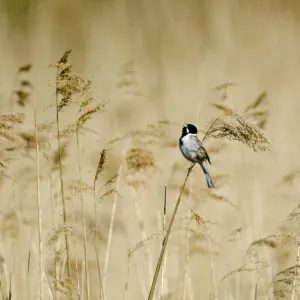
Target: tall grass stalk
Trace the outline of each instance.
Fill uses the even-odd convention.
[[[166,252],[163,258],[161,276],[161,282],[160,289],[157,294],[159,299],[164,299],[164,295],[168,295],[168,287],[167,283],[168,283],[166,276],[166,270],[167,262],[168,252],[166,249]],[[161,233],[162,238],[161,247],[161,249],[163,245],[163,241],[166,233],[166,220],[167,200],[167,188],[165,185],[164,196],[163,213],[162,218],[160,212],[158,216],[159,222],[158,229],[159,227],[162,231],[162,235]]]
[[[55,277],[54,284],[54,290],[55,294],[53,298],[58,299],[58,288],[57,288],[59,280],[59,269],[58,271],[59,263],[59,259],[57,253],[57,243],[59,242],[57,242],[53,244],[54,264],[54,279]],[[51,213],[52,219],[52,225],[53,229],[55,229],[57,225],[56,225],[54,217],[55,215],[55,209],[57,204],[57,200],[56,202],[55,199],[53,191],[54,187],[53,186],[53,181],[52,170],[51,168],[49,176],[50,194]]]
[[[213,285],[214,295],[214,300],[218,300],[219,299],[218,294],[218,290],[216,277],[215,264],[213,253],[212,241],[211,240],[210,236],[211,236],[210,232],[209,227],[206,228],[207,232],[207,238],[209,253],[209,258],[211,274],[211,280]],[[204,212],[205,214],[206,212],[206,207],[203,208]]]
[[[87,300],[91,299],[90,298],[89,279],[88,261],[87,252],[87,241],[86,222],[85,217],[84,200],[82,187],[82,183],[81,162],[80,150],[79,137],[79,133],[76,129],[76,139],[77,149],[78,169],[80,185],[80,189],[81,207],[82,220],[83,224],[84,244],[84,256],[85,276],[85,288],[86,296]]]
[[[137,215],[138,225],[141,232],[142,237],[143,241],[147,239],[148,235],[145,228],[144,217],[143,219],[139,203],[138,202],[137,196],[137,192],[135,188],[132,188],[133,197],[135,209],[136,217]],[[151,279],[153,276],[153,264],[152,259],[151,252],[148,245],[145,242],[144,247],[146,253],[148,264],[148,273],[149,283],[151,286]]]
[[[165,185],[164,194],[164,199],[163,216],[163,225],[162,223],[163,231],[163,236],[165,236],[166,218],[167,200],[167,188]],[[163,257],[163,263],[161,275],[161,299],[163,299],[164,295],[164,280],[166,265],[166,257]],[[162,248],[163,246],[163,240],[162,242]]]
[[[7,275],[6,277],[7,272],[7,268],[3,262],[1,262],[0,265],[0,286],[1,296],[3,299],[7,299]],[[2,242],[2,237],[0,233],[0,239]],[[1,253],[2,251],[2,247],[0,247],[1,249]]]
[[[9,283],[9,289],[8,300],[10,300],[12,299],[13,291],[12,292],[13,288],[13,280],[14,264],[14,256],[15,246],[13,242],[11,248],[10,262],[10,266]]]
[[[94,245],[97,263],[98,278],[99,282],[98,286],[99,290],[99,299],[106,299],[104,289],[102,276],[101,271],[99,255],[99,250],[98,241],[97,237],[96,232],[98,228],[97,211],[97,203],[96,188],[96,184],[98,179],[100,175],[103,170],[106,160],[106,149],[103,149],[100,154],[100,158],[98,164],[98,165],[94,179],[93,186],[93,198],[94,218],[94,228],[93,233]]]
[[[55,300],[54,292],[52,287],[51,284],[49,277],[46,271],[44,270],[45,275],[47,280],[50,292],[49,293],[52,300]]]
[[[96,236],[96,233],[94,229],[93,235],[95,251],[97,263],[98,278],[99,282],[98,284],[99,292],[99,299],[107,300],[106,299],[105,294],[104,292],[102,279],[100,263],[99,254],[99,248]]]
[[[40,184],[40,151],[39,147],[38,128],[37,116],[36,99],[36,95],[34,90],[33,92],[34,114],[34,121],[36,148],[36,172],[37,184],[36,189],[37,187],[37,196],[38,218],[38,229],[39,251],[39,272],[40,280],[39,284],[40,294],[40,299],[43,299],[43,291],[42,287],[43,277],[42,256],[42,251],[43,247],[42,240],[42,226],[41,219],[42,221],[41,205]]]
[[[56,123],[57,131],[58,153],[59,167],[60,177],[61,199],[63,214],[64,232],[66,251],[66,257],[67,271],[68,279],[69,281],[71,277],[70,262],[70,254],[69,245],[66,226],[67,222],[66,200],[65,198],[64,187],[63,171],[62,160],[62,151],[60,133],[60,128],[59,107],[59,91],[58,87],[59,77],[59,71],[57,68],[56,75],[56,98],[55,96],[56,102]]]
[[[127,267],[126,272],[125,283],[124,296],[124,300],[127,300],[128,294],[129,279],[130,267],[130,258],[131,260],[130,250],[128,250],[127,261]]]
[[[99,255],[99,251],[98,242],[96,234],[97,226],[97,208],[96,189],[96,181],[94,181],[93,195],[94,219],[94,225],[93,234],[94,246],[97,263],[98,280],[99,280],[98,286],[99,292],[99,299],[103,298],[101,297],[106,298],[104,297],[103,284],[102,279],[100,262]]]
[[[80,297],[80,284],[79,277],[78,262],[77,247],[77,243],[75,238],[74,240],[74,245],[75,263],[75,268],[76,276],[77,288],[78,300]],[[74,228],[76,228],[76,224],[75,209],[75,188],[73,183],[72,190],[72,201],[73,219],[73,224]]]
[[[173,212],[165,237],[163,243],[159,258],[157,264],[156,268],[151,287],[148,298],[148,300],[152,300],[154,295],[156,285],[159,274],[163,259],[164,253],[165,252],[168,241],[173,224],[181,199],[183,192],[189,176],[195,164],[193,163],[190,168],[189,168],[186,176],[182,186],[175,206]]]
[[[118,192],[120,188],[120,181],[122,176],[123,168],[123,164],[120,165],[118,172],[118,177],[116,185],[116,191],[117,191],[114,195],[114,199],[112,209],[110,224],[109,231],[107,247],[106,251],[104,267],[103,276],[103,285],[105,289],[107,274],[107,272],[109,261],[110,256],[111,248],[112,237],[115,219],[116,211],[117,206]]]
[[[186,237],[185,246],[186,244],[185,253],[184,276],[184,283],[183,296],[183,300],[189,299],[193,298],[189,295],[189,285],[190,265],[190,239],[191,233],[190,229],[191,215],[192,199],[193,176],[193,174],[192,173],[190,183],[190,191],[188,203],[187,220],[186,233]]]

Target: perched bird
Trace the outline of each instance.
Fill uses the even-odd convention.
[[[206,150],[201,142],[197,137],[198,130],[195,125],[189,124],[184,124],[181,137],[179,139],[179,147],[184,157],[188,160],[194,163],[199,163],[203,171],[209,188],[213,188],[214,185],[207,169],[206,160],[211,164],[210,159],[206,151]]]

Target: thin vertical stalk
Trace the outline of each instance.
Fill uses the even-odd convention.
[[[111,219],[110,223],[108,239],[106,252],[105,259],[103,275],[103,285],[105,289],[106,280],[107,276],[107,272],[109,261],[110,255],[113,230],[115,219],[117,205],[118,193],[120,186],[120,182],[122,174],[123,168],[123,164],[120,165],[118,172],[118,177],[116,185],[116,192],[114,196],[114,199],[112,209]]]
[[[187,216],[186,236],[186,239],[185,243],[186,247],[185,256],[184,275],[184,279],[183,300],[190,299],[192,299],[191,298],[188,291],[189,289],[189,283],[190,263],[190,238],[191,234],[190,229],[191,215],[192,199],[193,178],[191,174],[190,187],[189,202]]]
[[[63,212],[64,234],[65,238],[66,252],[66,260],[67,268],[68,280],[70,280],[71,271],[70,270],[70,263],[69,248],[69,244],[67,234],[66,223],[67,225],[67,217],[66,204],[64,190],[63,168],[62,163],[62,151],[61,147],[60,130],[59,108],[59,101],[58,80],[59,72],[57,69],[56,80],[56,114],[57,136],[58,147],[59,161],[60,180],[61,190],[61,199]]]
[[[44,270],[45,275],[49,286],[50,292],[51,293],[49,293],[52,299],[53,300],[55,300],[54,292],[52,287],[51,284],[51,283],[48,276],[47,272]]]
[[[140,229],[143,241],[144,241],[147,239],[148,235],[145,229],[144,219],[143,219],[142,215],[138,201],[137,196],[137,192],[135,188],[132,188],[133,193],[135,210],[138,222],[138,225]],[[153,275],[153,263],[151,255],[151,252],[148,245],[145,242],[144,244],[145,254],[146,254],[148,265],[148,269],[149,285],[151,285],[151,279]]]
[[[11,300],[12,299],[13,291],[12,293],[13,286],[12,288],[13,282],[12,284],[13,279],[14,265],[14,256],[15,246],[13,242],[11,249],[10,266],[10,272],[9,277],[10,275],[9,282],[9,291],[8,300]]]
[[[84,203],[82,185],[81,163],[80,151],[79,144],[79,134],[76,130],[77,153],[79,178],[80,184],[81,209],[83,225],[84,239],[84,254],[85,274],[85,288],[86,296],[88,300],[90,299],[89,280],[88,260],[87,253],[87,240],[86,225],[85,216]]]
[[[57,249],[57,245],[55,242],[53,246],[54,256],[54,276],[55,280],[54,283],[54,287],[55,299],[58,299],[58,285],[59,279],[58,264],[59,260],[57,254],[56,247]],[[54,206],[55,208],[57,204],[54,198],[53,191],[53,185],[52,170],[50,170],[49,178],[50,190],[50,196],[52,223],[53,229],[57,227],[56,226],[54,219]]]
[[[213,252],[212,241],[210,237],[211,236],[210,233],[209,227],[207,227],[207,237],[209,252],[209,257],[211,274],[211,278],[213,286],[214,291],[215,291],[213,300],[217,300],[219,299],[217,283],[216,277],[215,264],[214,258],[212,254]],[[205,214],[206,212],[206,207],[203,208],[204,212]]]
[[[190,168],[189,168],[183,184],[180,191],[174,210],[168,227],[167,230],[166,235],[164,239],[163,244],[157,264],[154,276],[149,294],[148,299],[148,300],[152,300],[154,295],[155,289],[161,266],[164,254],[168,241],[172,227],[181,199],[188,178],[195,164],[193,163]]]
[[[127,261],[127,267],[126,274],[125,283],[124,296],[124,300],[127,300],[128,294],[129,279],[130,267],[130,258],[131,260],[130,250],[128,250]]]
[[[166,218],[166,214],[167,196],[167,188],[165,185],[164,192],[164,199],[163,216],[163,236],[165,236]],[[164,293],[164,281],[166,262],[166,257],[163,258],[163,263],[161,275],[161,299],[163,299]],[[162,248],[163,246],[163,240],[162,242]]]
[[[41,205],[40,184],[40,162],[39,164],[40,158],[39,142],[38,135],[37,113],[36,102],[36,98],[35,91],[33,91],[34,113],[34,125],[35,129],[36,151],[36,161],[37,183],[37,195],[38,217],[38,229],[39,251],[39,274],[40,280],[39,284],[40,292],[40,299],[42,300],[43,298],[43,292],[42,285],[43,277],[42,256],[42,247],[43,249],[42,240],[42,226],[41,219],[42,215],[41,210]]]
[[[99,249],[96,236],[96,229],[94,228],[93,236],[94,240],[95,254],[96,254],[97,264],[98,276],[99,282],[98,286],[99,290],[99,299],[106,299],[103,287],[102,277],[101,272],[100,264],[99,253]]]
[[[80,298],[80,293],[81,295],[80,289],[79,274],[78,267],[78,263],[77,246],[76,239],[74,239],[74,246],[75,262],[76,278],[77,284],[77,288],[78,298]],[[75,209],[75,188],[73,183],[72,190],[72,201],[73,219],[73,224],[74,228],[76,228],[76,224]]]
[[[102,276],[101,271],[99,255],[99,250],[98,241],[96,233],[98,227],[97,216],[97,206],[96,191],[97,173],[94,180],[93,191],[93,195],[94,217],[94,226],[93,233],[94,245],[97,263],[98,278],[99,282],[98,284],[99,292],[99,299],[106,299],[104,291]],[[104,163],[106,161],[103,161],[103,165]]]

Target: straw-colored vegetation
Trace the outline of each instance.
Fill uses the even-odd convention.
[[[227,300],[298,299],[300,294],[300,211],[298,182],[300,173],[298,128],[299,124],[299,33],[300,6],[297,1],[253,1],[246,4],[239,1],[120,1],[49,1],[0,1],[0,39],[1,43],[0,102],[0,300],[23,299],[102,299]],[[195,123],[212,162],[210,170],[216,188],[208,190],[200,166],[191,167],[178,150],[178,140],[184,122]]]

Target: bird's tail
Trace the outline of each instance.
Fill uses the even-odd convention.
[[[205,177],[207,182],[208,188],[213,188],[214,186],[214,185],[208,171],[206,164],[207,163],[203,160],[200,164],[204,173]]]

